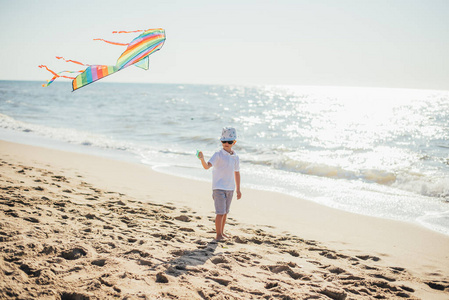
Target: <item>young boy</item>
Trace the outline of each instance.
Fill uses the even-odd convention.
[[[212,186],[216,217],[215,221],[216,233],[216,241],[222,241],[229,237],[224,234],[224,228],[229,211],[234,191],[235,189],[237,193],[237,199],[241,199],[239,164],[239,158],[236,153],[236,152],[231,149],[236,142],[236,130],[231,127],[225,127],[222,131],[221,140],[223,149],[214,153],[210,160],[206,163],[202,152],[199,152],[198,156],[205,170],[213,167],[213,175]]]

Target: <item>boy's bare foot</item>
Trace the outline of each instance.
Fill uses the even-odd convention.
[[[223,237],[226,239],[230,239],[231,237],[231,236],[223,233]]]
[[[215,240],[215,241],[219,242],[223,242],[227,240],[227,238],[223,235],[219,236],[217,236]]]

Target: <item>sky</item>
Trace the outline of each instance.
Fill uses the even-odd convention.
[[[92,40],[98,38],[121,42],[129,42],[139,34],[111,34],[115,30],[132,30],[164,27],[167,38],[162,49],[150,56],[150,68],[148,72],[132,66],[103,80],[113,82],[183,83],[204,84],[339,86],[357,86],[449,90],[449,0],[278,0],[274,1],[252,0],[203,1],[197,0],[182,1],[162,0],[92,1],[0,0],[0,80],[36,80],[45,82],[52,75],[37,66],[43,64],[56,71],[80,69],[77,65],[61,62],[54,57],[60,56],[90,64],[114,65],[124,48]]]

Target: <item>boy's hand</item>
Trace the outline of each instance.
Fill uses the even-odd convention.
[[[237,190],[237,200],[241,199],[241,197],[242,195],[240,190]]]
[[[200,151],[198,154],[198,158],[201,160],[204,159],[203,153]]]
[[[204,159],[203,153],[200,151],[199,150],[197,157],[198,155],[198,159],[199,158],[204,169],[206,169],[206,170],[212,167],[212,164],[210,162],[206,163],[206,161]]]

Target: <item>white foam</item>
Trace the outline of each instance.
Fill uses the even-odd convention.
[[[425,175],[418,173],[410,173],[404,172],[397,176],[396,181],[392,185],[392,186],[426,196],[445,199],[449,201],[449,177],[442,174]]]
[[[126,150],[130,151],[134,148],[132,144],[116,140],[102,135],[90,133],[90,132],[66,128],[57,128],[19,121],[4,114],[0,114],[0,128],[19,132],[32,133],[39,136],[50,139],[61,141],[68,143],[77,145],[92,146],[105,149]]]

